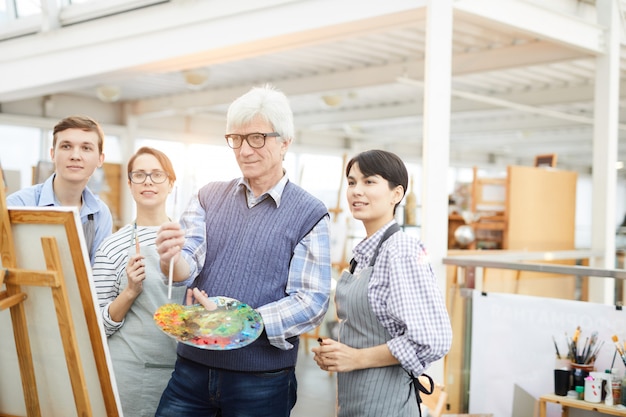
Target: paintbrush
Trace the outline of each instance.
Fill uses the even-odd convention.
[[[588,352],[588,356],[591,351],[591,347],[595,347],[598,341],[598,332],[596,331],[594,331],[591,336],[590,343],[590,352]],[[590,358],[587,359],[590,360]]]
[[[587,351],[589,347],[589,337],[587,337],[583,346],[583,348],[578,362],[581,363],[585,363],[587,358]]]
[[[624,364],[625,367],[626,365],[626,341],[624,344],[624,349],[622,349],[622,353],[619,355],[622,360],[622,361]],[[617,349],[614,351],[617,352]]]
[[[593,349],[596,345],[598,336],[598,332],[594,331],[591,336],[588,340],[589,341],[586,347],[585,353],[584,351],[583,353],[583,363],[588,363],[590,359]]]
[[[611,374],[613,371],[613,369],[617,354],[617,350],[615,350],[613,358],[611,364]]]
[[[553,342],[555,347],[557,358],[557,359],[561,359],[561,356],[558,348],[557,343],[553,335],[552,339],[553,337]]]
[[[573,342],[577,343],[580,335],[581,330],[580,326],[577,326],[577,327],[574,334],[572,338]]]
[[[572,344],[572,348],[573,358],[574,362],[578,363],[578,359],[577,344],[580,333],[580,326],[577,326],[577,327],[573,336],[571,344]]]
[[[136,252],[138,255],[140,252],[140,246],[137,235],[137,224],[135,221],[134,228],[134,237]]]
[[[594,363],[598,353],[599,353],[599,351],[603,345],[604,343],[604,341],[605,340],[601,341],[597,348],[594,351],[594,352],[589,358],[586,363],[587,364]]]
[[[618,339],[617,335],[613,335],[612,338],[613,341],[615,345],[617,352],[621,355],[619,356],[624,356],[624,351],[619,343],[619,339]]]
[[[568,356],[567,356],[570,360],[575,362],[575,358],[574,358],[572,349],[567,332],[565,332],[566,345],[568,350]]]
[[[172,294],[173,277],[174,265],[174,258],[173,256],[170,260],[169,266],[168,277],[168,299],[171,300]]]
[[[617,335],[613,335],[612,338],[613,341],[616,349],[616,352],[619,353],[620,356],[625,366],[626,366],[626,358],[624,348],[623,350],[619,342]]]
[[[616,352],[619,353],[622,360],[625,366],[626,366],[626,349],[622,348],[622,347],[619,342],[617,335],[613,335],[612,338],[616,348]]]
[[[172,299],[172,286],[174,282],[174,255],[170,260],[170,268],[167,275],[167,299],[170,300]],[[177,195],[176,188],[175,186],[173,190],[174,196],[174,203],[172,209],[172,218],[176,217],[176,203],[178,200]]]

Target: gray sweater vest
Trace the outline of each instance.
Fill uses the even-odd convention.
[[[285,298],[290,263],[295,247],[328,212],[323,203],[293,183],[288,182],[283,192],[280,207],[276,207],[275,201],[269,197],[251,209],[247,207],[245,188],[237,189],[237,179],[229,182],[216,182],[205,185],[199,192],[199,199],[206,212],[207,255],[205,263],[194,285],[206,291],[209,296],[224,296],[236,299],[255,308]],[[178,353],[185,358],[216,368],[251,372],[276,370],[295,366],[297,355],[298,337],[289,340],[295,347],[285,352],[269,344],[265,331],[256,341],[243,348],[227,351],[205,350],[182,344],[178,345]]]

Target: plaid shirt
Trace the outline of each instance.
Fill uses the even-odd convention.
[[[368,297],[372,309],[379,321],[393,338],[386,343],[392,354],[406,370],[416,375],[422,374],[429,364],[445,356],[451,346],[452,334],[450,322],[445,303],[429,261],[426,250],[421,241],[402,232],[397,232],[382,244],[368,286]],[[376,248],[385,231],[395,221],[392,221],[358,244],[352,252],[357,263],[356,273],[368,266]]]

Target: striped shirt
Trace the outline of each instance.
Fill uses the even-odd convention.
[[[106,239],[96,252],[96,260],[93,267],[93,279],[107,337],[122,327],[125,321],[115,322],[110,318],[108,305],[117,298],[123,288],[121,288],[122,280],[126,274],[126,268],[129,258],[129,249],[134,249],[134,238],[135,229],[133,224],[128,224]],[[144,252],[151,250],[156,252],[156,236],[159,226],[139,226],[136,231],[139,243]],[[151,286],[155,285],[158,293],[162,293],[162,304],[167,303],[166,290],[167,279],[162,279],[160,274],[155,271],[148,269],[152,264],[146,262],[146,282],[151,282],[156,278],[159,282],[158,284],[146,283],[143,291],[152,291]]]
[[[368,285],[368,298],[373,311],[380,322],[390,334],[392,338],[387,344],[392,354],[400,363],[402,367],[416,375],[422,374],[429,364],[445,356],[451,346],[452,334],[449,316],[437,280],[431,267],[425,247],[421,241],[402,232],[397,232],[382,244]],[[355,273],[368,266],[377,246],[385,231],[395,221],[392,221],[358,244],[352,251],[357,265]]]

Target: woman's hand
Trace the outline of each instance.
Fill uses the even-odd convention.
[[[361,369],[358,358],[359,356],[359,349],[353,348],[329,338],[321,340],[320,346],[312,348],[314,355],[314,359],[318,366],[323,370],[331,372],[349,372],[357,369]]]
[[[392,355],[386,343],[380,345],[359,349],[351,347],[328,338],[322,340],[319,347],[315,347],[311,350],[315,353],[314,359],[320,368],[332,372],[349,372],[354,370],[390,366],[399,364],[398,360]]]
[[[132,256],[129,260],[126,267],[126,273],[128,281],[127,291],[129,291],[131,296],[136,297],[142,292],[142,288],[143,282],[146,278],[145,269],[145,265],[144,261],[145,257],[139,253]]]

